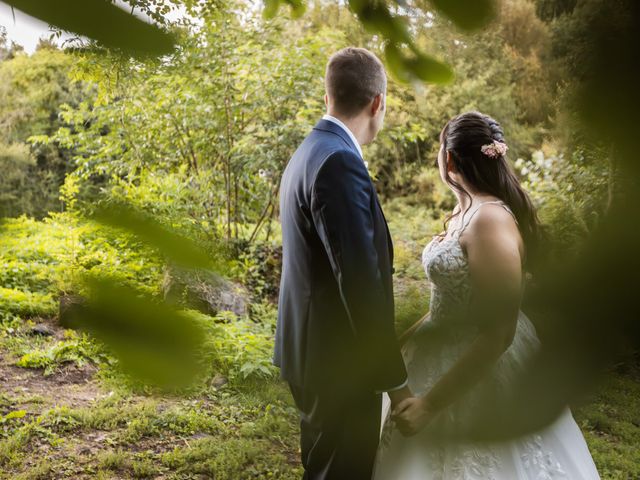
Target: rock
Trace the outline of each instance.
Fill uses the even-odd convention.
[[[37,324],[29,330],[28,334],[34,335],[45,336],[47,337],[52,336],[55,334],[54,330],[47,325],[43,324]]]
[[[224,311],[230,311],[239,316],[247,315],[247,310],[250,303],[248,291],[242,286],[228,280],[212,271],[183,269],[176,267],[167,267],[164,274],[163,283],[164,300],[177,304],[183,305],[211,315]]]
[[[92,449],[91,448],[87,446],[82,446],[84,447],[79,447],[78,454],[83,455],[89,455],[93,453],[94,453]]]
[[[222,387],[223,386],[228,383],[228,379],[225,376],[218,374],[211,380],[210,385],[217,389]]]

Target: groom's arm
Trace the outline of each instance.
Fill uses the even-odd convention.
[[[406,372],[397,341],[393,321],[393,310],[389,306],[379,266],[378,256],[374,243],[374,234],[372,206],[374,191],[363,161],[350,151],[338,151],[329,156],[319,170],[311,191],[311,211],[314,223],[327,254],[359,349],[354,355],[360,361],[365,382],[377,391],[385,391],[403,386],[406,381]]]

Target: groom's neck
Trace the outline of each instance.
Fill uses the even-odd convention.
[[[371,140],[368,135],[368,120],[361,114],[354,117],[347,117],[337,112],[328,109],[327,114],[332,116],[338,119],[350,129],[360,145],[364,145],[370,142]]]

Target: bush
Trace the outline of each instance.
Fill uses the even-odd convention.
[[[254,300],[258,302],[265,300],[273,302],[277,301],[278,297],[280,277],[282,265],[282,248],[280,244],[265,242],[249,244],[239,256],[239,261],[242,267],[241,281],[250,291]]]
[[[27,317],[36,316],[50,316],[55,314],[57,306],[55,302],[50,294],[46,294],[26,292],[9,288],[0,287],[0,312],[16,314]]]
[[[42,349],[38,348],[32,350],[26,353],[18,360],[17,365],[21,367],[30,368],[43,368],[45,376],[53,373],[57,367],[65,363],[74,363],[80,367],[88,363],[97,363],[105,360],[106,356],[98,346],[86,335],[79,335],[71,331],[67,331],[67,339],[55,343]]]
[[[200,316],[200,320],[207,323],[209,334],[208,339],[205,345],[205,361],[211,365],[215,372],[223,374],[233,382],[238,382],[253,379],[265,379],[274,378],[276,374],[276,369],[272,363],[273,337],[275,326],[276,313],[274,307],[264,306],[257,307],[257,316],[260,321],[254,321],[246,317],[238,317],[230,312],[224,312],[213,318],[194,312],[192,314]]]

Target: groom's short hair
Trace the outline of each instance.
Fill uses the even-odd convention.
[[[335,111],[347,116],[353,116],[359,113],[378,95],[385,92],[387,80],[383,64],[375,54],[363,48],[347,47],[333,54],[327,64],[325,76],[325,86],[327,94],[333,99]]]

